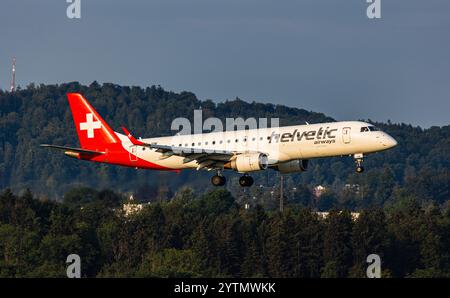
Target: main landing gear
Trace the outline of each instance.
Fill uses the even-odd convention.
[[[226,183],[226,178],[218,171],[216,175],[214,175],[211,179],[211,183],[215,186],[224,186]]]
[[[211,183],[215,186],[224,186],[226,183],[226,178],[222,175],[220,171],[217,171],[217,174],[212,177],[211,178]],[[240,186],[245,187],[249,187],[253,185],[254,181],[252,177],[246,174],[242,176],[241,176],[239,180],[239,182]]]
[[[246,174],[242,176],[241,176],[239,180],[239,182],[240,186],[245,187],[249,187],[253,185],[254,181],[252,177]]]
[[[356,170],[355,168],[356,173],[362,173],[364,171],[364,167],[362,166],[363,158],[363,154],[354,154],[354,157],[356,165]]]

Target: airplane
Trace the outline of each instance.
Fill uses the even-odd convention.
[[[365,171],[362,165],[364,156],[371,153],[387,150],[396,146],[397,142],[394,138],[371,124],[359,121],[347,121],[268,128],[263,128],[184,135],[137,139],[123,126],[124,134],[114,131],[80,93],[67,93],[68,99],[81,148],[44,144],[40,146],[62,150],[65,155],[77,159],[143,169],[173,171],[177,172],[187,169],[198,169],[214,170],[216,174],[210,179],[213,186],[223,186],[226,182],[223,170],[233,170],[242,174],[238,183],[243,187],[250,187],[253,183],[252,172],[271,169],[283,174],[307,171],[309,159],[339,156],[354,156],[357,174]]]

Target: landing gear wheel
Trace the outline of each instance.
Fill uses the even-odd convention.
[[[247,175],[245,175],[240,177],[239,182],[240,186],[245,187],[249,187],[253,185],[254,181],[252,177]]]
[[[211,183],[215,186],[221,186],[225,185],[226,181],[226,178],[224,176],[218,175],[214,175],[211,179]]]
[[[364,171],[364,167],[362,166],[363,158],[363,154],[356,154],[354,155],[356,166],[356,173],[362,173]]]

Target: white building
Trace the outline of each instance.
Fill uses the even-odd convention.
[[[329,213],[330,212],[316,212],[316,214],[320,217],[318,218],[325,219],[328,217]],[[360,215],[360,213],[358,212],[351,212],[352,220],[354,221],[358,219]],[[342,213],[342,211],[338,212],[341,213]]]
[[[133,196],[134,195],[130,195],[128,202],[127,202],[123,204],[122,209],[124,212],[126,217],[139,212],[143,209],[144,206],[149,204],[151,203],[144,204],[140,204],[135,202]]]
[[[322,193],[326,191],[326,187],[325,187],[321,185],[317,185],[319,186],[315,186],[313,190],[313,195],[317,198],[319,198],[322,194]]]

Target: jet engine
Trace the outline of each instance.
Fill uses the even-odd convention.
[[[281,173],[287,173],[302,172],[307,170],[309,160],[291,160],[291,161],[280,163],[273,168]]]
[[[237,156],[235,159],[224,164],[224,168],[228,169],[232,169],[241,172],[249,172],[263,170],[267,169],[268,165],[268,158],[266,154],[258,153],[245,153]]]

